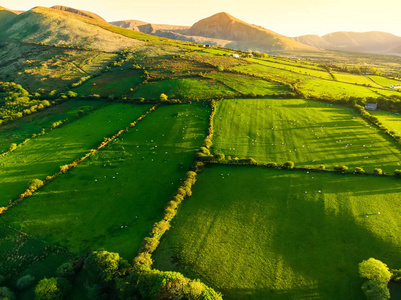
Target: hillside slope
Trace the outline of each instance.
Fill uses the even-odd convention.
[[[50,8],[63,11],[65,11],[76,14],[86,17],[91,18],[97,20],[107,22],[103,18],[96,14],[91,12],[76,9],[65,6],[59,5],[57,5]]]
[[[59,46],[63,45],[83,47],[111,52],[138,45],[143,42],[111,32],[100,27],[86,22],[86,19],[92,22],[90,18],[85,17],[72,13],[49,8],[37,7],[16,17],[7,25],[7,29],[0,33],[0,38],[7,40],[17,40],[27,42],[42,43]],[[107,23],[96,20],[92,21],[108,25]]]
[[[10,10],[0,6],[0,28],[6,25],[17,17],[21,12]]]

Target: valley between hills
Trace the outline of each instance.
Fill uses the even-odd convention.
[[[287,37],[259,26],[246,23],[226,13],[219,13],[188,26],[153,24],[136,20],[126,20],[109,23],[98,14],[64,6],[37,7],[25,12],[0,7],[0,255],[0,299],[390,299],[398,299],[401,294],[401,205],[401,56],[401,37],[381,32],[337,32],[323,36]]]

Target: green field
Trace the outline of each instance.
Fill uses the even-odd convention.
[[[71,162],[85,154],[91,149],[97,147],[103,140],[103,138],[113,134],[126,126],[132,121],[136,119],[150,107],[148,106],[124,104],[115,103],[101,108],[92,113],[62,127],[54,130],[42,136],[32,140],[10,154],[0,159],[0,165],[1,169],[0,176],[0,207],[8,204],[9,200],[14,200],[23,192],[28,188],[28,183],[34,179],[39,179],[44,180],[46,176],[52,175],[58,171],[60,166]]]
[[[31,138],[33,134],[37,134],[41,132],[43,128],[47,130],[51,128],[53,123],[58,121],[62,121],[66,119],[70,122],[108,103],[104,101],[71,100],[64,103],[59,104],[41,111],[24,117],[15,121],[0,127],[0,151],[3,152],[9,149],[12,142],[18,144],[28,138]]]
[[[383,125],[385,127],[391,131],[393,131],[397,134],[401,135],[401,118],[399,114],[400,113],[396,113],[384,111],[372,111],[369,113],[375,116],[376,116]]]
[[[398,179],[321,173],[308,173],[304,171],[282,171],[251,167],[213,166],[202,173],[193,189],[193,196],[182,204],[169,232],[162,238],[160,246],[154,255],[155,265],[158,269],[179,271],[193,278],[199,278],[223,293],[224,299],[364,299],[361,287],[362,281],[358,273],[358,263],[373,256],[387,263],[390,268],[401,266],[399,251],[401,244],[401,222],[400,217],[401,183]]]
[[[103,249],[118,253],[125,258],[132,259],[136,254],[140,245],[154,223],[160,220],[165,205],[176,190],[192,163],[194,155],[200,146],[207,132],[209,109],[208,105],[163,106],[153,112],[104,150],[99,151],[95,156],[84,161],[76,168],[58,178],[14,208],[6,212],[1,218],[1,222],[38,237],[42,238],[51,243],[63,246],[76,253],[82,254],[90,249]]]
[[[190,100],[196,100],[211,99],[221,97],[234,96],[235,92],[224,85],[214,80],[201,78],[185,78],[183,79],[174,79],[152,82],[141,86],[134,94],[134,98],[142,98],[156,100],[160,99],[161,92],[165,94],[171,99]]]
[[[128,70],[122,71],[116,71],[105,73],[102,75],[89,80],[74,90],[80,96],[86,96],[90,95],[97,94],[103,97],[113,95],[117,96],[128,95],[132,95],[134,90],[140,85],[144,79],[142,77],[143,73],[142,71]]]
[[[372,75],[367,77],[371,78],[374,82],[382,86],[388,87],[392,85],[401,85],[401,81],[384,77],[380,76],[376,76]]]
[[[335,78],[339,81],[350,83],[375,87],[381,88],[382,86],[376,83],[371,79],[369,77],[347,73],[341,72],[332,72]]]
[[[328,72],[324,70],[320,70],[310,69],[306,67],[301,67],[293,65],[289,65],[278,62],[274,62],[266,60],[254,59],[246,59],[249,61],[266,66],[285,70],[306,75],[322,78],[330,80],[332,79],[332,77]]]
[[[380,96],[369,88],[363,86],[340,82],[325,80],[314,79],[312,80],[307,80],[303,81],[297,85],[300,90],[304,93],[306,97],[314,97],[318,99],[321,98],[325,99],[326,98],[335,100],[339,100],[346,99],[350,97],[371,97],[376,98]]]
[[[210,77],[225,84],[230,88],[245,95],[255,94],[256,95],[280,95],[291,91],[283,85],[272,83],[258,78],[231,73],[212,72],[214,73],[207,74],[207,77]]]
[[[398,145],[388,136],[384,134],[361,118],[350,108],[319,102],[307,100],[281,99],[243,99],[218,101],[214,124],[213,150],[234,157],[244,158],[251,157],[260,162],[272,162],[283,163],[287,161],[294,161],[296,167],[317,167],[322,164],[329,168],[333,168],[337,164],[343,164],[351,168],[358,167],[364,167],[366,171],[373,172],[373,168],[381,168],[387,172],[392,172],[400,167],[401,151]]]

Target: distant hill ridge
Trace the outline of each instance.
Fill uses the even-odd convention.
[[[330,33],[321,37],[316,35],[307,35],[293,38],[296,41],[316,47],[324,49],[342,50],[360,52],[380,53],[391,54],[400,54],[401,42],[401,37],[389,33],[376,31],[366,32],[353,32],[342,31]]]
[[[51,7],[52,9],[64,11],[80,15],[86,17],[91,18],[97,20],[107,22],[103,18],[98,15],[94,13],[69,7],[60,5],[56,5],[56,6]]]

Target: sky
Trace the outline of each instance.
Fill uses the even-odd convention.
[[[308,34],[315,34],[322,35],[337,31],[354,31],[358,32],[371,31],[382,31],[401,36],[401,0],[395,0],[258,0],[248,0],[244,1],[230,0],[100,0],[0,0],[0,6],[16,10],[28,10],[36,6],[50,7],[54,5],[63,5],[79,9],[91,11],[98,14],[108,21],[113,21],[134,19],[157,24],[186,25],[190,26],[200,20],[220,12],[226,12],[248,23],[259,25],[283,35],[290,37]]]

